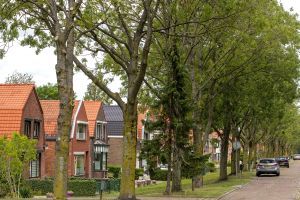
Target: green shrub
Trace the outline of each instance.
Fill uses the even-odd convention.
[[[152,171],[150,171],[150,178],[153,180],[158,180],[165,181],[167,180],[167,176],[168,172],[167,170],[155,169]]]
[[[108,166],[108,172],[113,174],[113,178],[120,178],[121,167],[115,166]]]
[[[21,199],[22,198],[32,198],[33,197],[32,193],[31,188],[27,186],[23,186],[24,187],[21,187],[19,192],[20,192]]]
[[[68,183],[68,190],[74,192],[74,196],[94,196],[96,192],[96,181],[93,179],[77,179],[72,180],[69,180]]]
[[[135,170],[135,180],[138,180],[139,178],[139,177],[144,175],[144,169],[142,168],[138,168],[136,169]]]
[[[206,171],[209,172],[215,172],[216,170],[215,164],[213,162],[210,162],[206,163]]]
[[[53,179],[46,179],[42,180],[38,179],[28,179],[27,181],[26,179],[24,184],[31,188],[31,189],[34,193],[39,192],[41,192],[43,194],[50,193],[48,192],[53,192]]]
[[[74,196],[94,196],[96,192],[96,181],[93,179],[85,179],[76,177],[72,178],[69,179],[68,184],[68,191],[72,191],[74,192]],[[53,179],[47,179],[43,180],[35,179],[30,179],[25,181],[25,185],[29,187],[34,193],[41,193],[45,195],[47,193],[52,193],[53,191]]]
[[[9,192],[9,188],[6,182],[5,184],[4,181],[2,184],[0,181],[0,198],[4,198]]]

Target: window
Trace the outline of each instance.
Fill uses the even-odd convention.
[[[40,122],[38,121],[34,121],[34,127],[33,138],[38,138],[40,134]]]
[[[40,176],[40,154],[37,154],[37,158],[36,160],[32,160],[30,163],[30,177],[32,178],[36,178]]]
[[[94,160],[94,170],[97,171],[106,170],[107,168],[107,153],[103,152],[99,153],[95,153]]]
[[[97,125],[95,138],[99,140],[99,139],[101,140],[105,140],[106,134],[106,124],[102,122],[98,122]]]
[[[76,137],[78,141],[79,140],[84,140],[86,139],[86,135],[87,125],[85,124],[78,124]]]
[[[84,175],[84,155],[76,155],[74,158],[75,173],[74,174],[75,176],[79,176]]]
[[[31,121],[29,120],[25,120],[24,129],[24,134],[28,137],[30,138],[31,136]]]

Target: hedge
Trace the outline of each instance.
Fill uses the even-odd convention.
[[[168,172],[167,170],[155,169],[150,171],[150,176],[151,180],[156,180],[165,181],[167,180],[167,176]]]
[[[27,179],[29,180],[25,180],[25,185],[26,185],[32,189],[32,190],[36,192],[40,191],[43,195],[44,194],[48,193],[53,192],[53,179],[46,179],[42,180],[38,179]]]
[[[120,178],[119,175],[120,177],[121,167],[115,166],[108,166],[108,172],[111,173],[112,173],[114,179],[115,178]]]
[[[135,170],[135,180],[138,180],[139,178],[139,177],[144,175],[144,169],[142,168],[138,168],[136,169]]]
[[[68,182],[68,190],[74,192],[74,196],[94,196],[96,192],[96,180],[92,179],[91,179],[71,178]],[[30,179],[25,181],[25,185],[26,185],[31,188],[32,191],[39,192],[39,190],[42,194],[51,193],[53,192],[53,180],[51,179],[40,180],[38,179]]]
[[[81,179],[83,180],[77,179],[73,179],[75,180],[69,180],[68,185],[68,190],[74,192],[74,196],[94,196],[96,192],[96,181],[93,179]]]

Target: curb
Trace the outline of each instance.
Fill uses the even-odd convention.
[[[239,190],[251,183],[253,180],[251,180],[251,181],[247,183],[234,188],[234,189],[231,190],[227,192],[216,198],[216,200],[220,200],[224,197],[230,194],[235,191]]]

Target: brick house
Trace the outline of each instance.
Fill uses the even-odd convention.
[[[123,128],[124,130],[123,123],[123,113],[120,107],[116,105],[103,105],[104,116],[107,123],[108,144],[109,144],[108,160],[108,164],[111,165],[119,165],[119,167],[122,163],[123,143]]]
[[[25,177],[34,178],[43,178],[45,175],[45,154],[44,150],[45,145],[44,124],[43,112],[36,92],[34,84],[0,84],[0,136],[5,136],[9,138],[11,137],[13,132],[17,132],[25,135],[30,138],[38,141],[36,146],[37,152],[37,159],[30,162],[29,171],[24,173]]]
[[[103,105],[98,101],[84,101],[84,104],[87,116],[88,122],[88,126],[90,138],[90,148],[91,156],[91,166],[90,164],[91,177],[96,178],[102,179],[103,178],[107,178],[107,166],[108,148],[107,125],[104,114]]]
[[[84,177],[88,178],[91,177],[91,169],[90,165],[91,161],[90,148],[90,139],[88,129],[88,121],[83,101],[74,101],[74,107],[72,117],[72,126],[70,134],[69,154],[68,167],[68,176],[75,176]],[[59,104],[60,104],[58,100],[41,100],[41,104],[44,112],[45,124],[46,146],[47,146],[45,154],[46,154],[46,176],[50,177],[54,177],[55,161],[55,146],[57,134],[57,122],[59,111]]]

